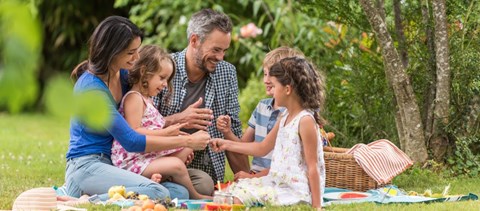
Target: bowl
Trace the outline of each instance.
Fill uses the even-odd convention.
[[[240,204],[233,204],[232,207],[232,211],[242,211],[246,209],[245,206],[246,205]]]
[[[206,203],[204,208],[206,209],[204,210],[209,210],[213,211],[216,210],[220,210],[220,204],[215,203],[211,202],[207,202],[209,203]]]
[[[206,203],[208,202],[200,201],[188,201],[186,202],[185,202],[187,206],[188,210],[200,210],[204,208]]]

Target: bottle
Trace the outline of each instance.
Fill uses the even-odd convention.
[[[217,204],[221,204],[232,205],[233,203],[233,197],[231,193],[220,191],[215,191],[214,193],[213,202]]]

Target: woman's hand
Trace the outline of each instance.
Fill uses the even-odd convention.
[[[222,115],[217,118],[216,123],[217,128],[221,133],[226,134],[230,132],[231,130],[231,120],[230,116],[226,115]]]
[[[211,149],[215,152],[221,152],[226,150],[228,145],[230,141],[223,139],[220,138],[210,139],[210,145]]]
[[[210,139],[210,135],[205,131],[201,130],[198,131],[192,134],[188,137],[189,139],[187,146],[188,147],[194,150],[201,150],[205,148],[208,144]]]
[[[176,136],[181,135],[185,135],[187,134],[179,129],[186,127],[185,126],[189,123],[177,123],[173,125],[171,125],[169,126],[160,130],[162,133],[162,135],[169,136]]]

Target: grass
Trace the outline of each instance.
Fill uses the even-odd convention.
[[[68,147],[69,129],[68,121],[38,114],[25,114],[13,116],[0,113],[0,210],[11,209],[14,199],[25,190],[38,187],[50,187],[54,185],[62,185],[64,180],[65,161],[64,157]],[[441,192],[446,185],[451,184],[450,194],[461,194],[472,193],[480,195],[480,178],[449,177],[444,174],[418,168],[412,168],[396,178],[393,183],[405,190],[412,190],[421,193],[426,189],[431,189],[435,193]],[[468,201],[466,202],[436,203],[430,204],[410,204],[380,205],[369,203],[329,206],[326,210],[428,210],[432,211],[443,210],[480,210],[480,201]],[[309,206],[302,205],[287,207],[267,207],[267,210],[310,210]],[[111,206],[107,207],[90,205],[85,207],[91,210],[120,210],[119,207]],[[227,170],[226,175],[227,180],[233,178],[231,171]],[[261,207],[251,210],[263,210]]]

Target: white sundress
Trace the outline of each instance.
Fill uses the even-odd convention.
[[[271,167],[268,175],[260,178],[251,178],[241,179],[229,188],[233,195],[241,200],[245,205],[250,206],[267,203],[275,206],[282,205],[290,205],[300,203],[306,203],[311,204],[311,193],[309,187],[307,172],[307,166],[304,158],[303,145],[300,139],[298,130],[300,119],[305,116],[309,116],[313,118],[313,113],[303,110],[291,121],[285,126],[285,122],[288,115],[288,111],[285,112],[281,120],[272,157]],[[322,196],[325,188],[325,167],[322,140],[320,132],[317,127],[317,140],[318,169],[320,180],[320,190]]]

